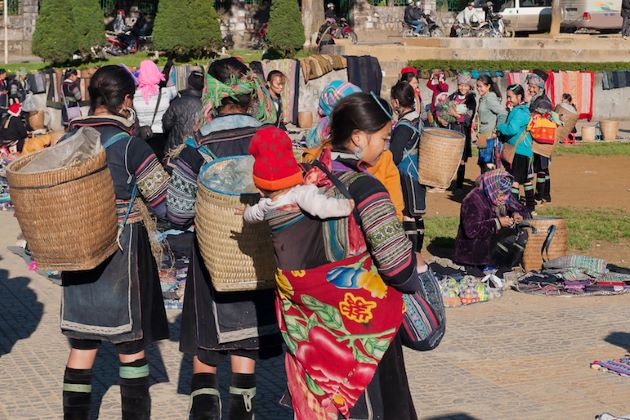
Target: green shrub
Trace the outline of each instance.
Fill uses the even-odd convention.
[[[76,34],[73,30],[74,25],[72,13],[69,13],[68,6],[66,0],[40,0],[40,10],[37,19],[32,41],[34,54],[53,64],[63,63],[71,59],[72,55],[77,49],[77,43]]]
[[[72,8],[72,14],[74,22],[74,28],[77,38],[77,49],[84,53],[89,52],[91,47],[103,44],[105,39],[104,34],[105,29],[103,15],[98,0],[72,0],[70,4]]]
[[[282,56],[293,56],[296,52],[302,48],[305,42],[304,28],[297,0],[274,0],[271,5],[268,31],[266,37],[269,48],[276,51]]]
[[[408,64],[419,69],[423,69],[427,70],[436,69],[450,70],[457,71],[462,70],[515,71],[537,69],[550,70],[557,71],[561,70],[566,71],[601,71],[630,70],[630,62],[605,62],[595,63],[573,62],[548,62],[497,60],[410,60]]]
[[[217,12],[210,0],[161,0],[156,18],[153,34],[153,41],[156,49],[177,56],[199,56],[206,55],[221,46],[221,36]]]

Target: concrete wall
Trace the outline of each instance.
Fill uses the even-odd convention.
[[[20,0],[19,15],[8,16],[8,43],[9,55],[28,56],[32,55],[32,36],[35,28],[35,24],[38,12],[38,0]],[[4,55],[4,26],[2,26],[1,36],[3,42],[0,42],[0,53]]]
[[[249,5],[239,2],[233,2],[231,8],[220,13],[221,22],[220,27],[222,36],[231,35],[234,43],[234,47],[238,49],[249,48],[255,38],[260,25],[261,20],[264,21],[268,19],[268,11],[261,10],[259,6],[255,5]]]
[[[400,33],[401,29],[401,20],[402,22],[405,6],[373,6],[364,0],[355,1],[351,14],[351,18],[354,26],[354,30],[360,35],[369,35],[371,33],[378,33],[382,32],[391,33]],[[426,0],[422,2],[425,12],[435,11],[436,5],[436,0]]]

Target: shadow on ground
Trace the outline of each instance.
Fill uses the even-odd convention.
[[[11,352],[16,343],[31,336],[36,329],[40,322],[43,314],[43,304],[39,302],[35,293],[29,286],[31,279],[24,277],[9,278],[9,271],[2,269],[0,272],[0,306],[3,310],[0,314],[0,351],[0,357]],[[20,320],[19,325],[15,320]]]
[[[446,237],[437,237],[433,238],[426,248],[431,255],[435,257],[452,259],[454,254],[455,240],[454,238]]]
[[[613,332],[608,335],[604,340],[609,343],[623,348],[626,352],[630,353],[630,333],[626,332]]]
[[[478,420],[477,418],[469,415],[470,414],[464,413],[454,413],[452,414],[446,414],[448,415],[429,417],[425,418],[425,420]]]

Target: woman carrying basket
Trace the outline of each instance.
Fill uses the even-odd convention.
[[[332,114],[331,130],[332,150],[326,148],[305,176],[305,183],[317,185],[328,197],[351,198],[357,204],[351,216],[325,220],[309,216],[297,206],[287,206],[271,211],[266,217],[271,227],[278,269],[276,277],[278,297],[276,305],[280,327],[288,350],[285,362],[289,389],[296,419],[326,419],[342,417],[356,419],[378,418],[403,420],[417,418],[409,390],[398,330],[403,316],[402,293],[412,293],[420,287],[420,276],[432,275],[424,263],[419,270],[411,242],[407,238],[384,186],[365,169],[377,161],[385,149],[391,128],[388,106],[382,99],[363,93],[355,93],[341,100]]]
[[[255,364],[259,357],[279,351],[280,338],[274,312],[274,291],[268,290],[245,292],[219,293],[215,290],[200,254],[198,241],[195,239],[193,252],[189,267],[182,319],[180,351],[193,355],[193,371],[190,415],[192,419],[219,419],[221,412],[217,368],[226,356],[230,357],[232,372],[230,387],[229,419],[253,419],[256,389]],[[197,193],[197,179],[202,166],[215,158],[248,155],[251,138],[263,125],[260,121],[275,122],[275,107],[260,80],[240,61],[234,58],[215,60],[209,67],[203,98],[201,124],[193,139],[188,139],[176,158],[168,195],[168,216],[172,223],[184,227],[189,226],[194,222]]]
[[[89,419],[92,369],[100,341],[110,341],[116,345],[120,361],[120,385],[123,419],[150,419],[151,401],[149,394],[149,368],[145,355],[145,348],[150,342],[168,338],[169,334],[157,269],[146,225],[151,223],[146,205],[159,217],[166,216],[166,194],[169,178],[147,144],[134,136],[132,107],[135,85],[132,75],[122,66],[104,66],[94,74],[89,87],[91,105],[89,116],[71,120],[67,141],[81,141],[70,137],[81,127],[93,127],[99,132],[107,155],[107,165],[113,178],[119,226],[119,251],[93,270],[62,273],[63,296],[61,328],[64,334],[69,337],[71,349],[64,376],[63,395],[64,419]]]

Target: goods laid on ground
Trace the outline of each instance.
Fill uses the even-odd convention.
[[[604,260],[587,256],[564,256],[546,262],[542,270],[530,272],[519,277],[515,289],[521,292],[539,295],[562,296],[584,296],[624,294],[630,292],[630,269],[624,268],[609,264]]]
[[[503,294],[501,289],[491,287],[490,283],[481,278],[468,275],[462,276],[444,276],[440,282],[440,286],[445,307],[455,307],[477,303],[486,302],[500,297]]]
[[[214,288],[219,292],[254,290],[275,287],[275,274],[276,268],[270,229],[266,223],[254,224],[244,224],[242,216],[235,214],[235,208],[257,202],[259,197],[252,178],[253,157],[249,156],[234,157],[218,159],[205,165],[199,176],[195,224],[201,255],[210,274]]]
[[[529,238],[523,254],[523,266],[526,271],[540,270],[543,265],[543,259],[548,260],[560,257],[566,255],[568,250],[568,240],[566,223],[564,219],[556,217],[535,217],[528,221],[534,229],[529,230]]]
[[[465,136],[455,131],[441,128],[428,128],[423,131],[419,147],[419,180],[421,184],[437,188],[448,188],[457,171],[463,153],[465,142]]]
[[[564,141],[569,135],[575,127],[579,117],[578,113],[566,105],[561,103],[556,106],[555,112],[559,114],[561,120],[564,124],[557,127],[556,131],[555,142],[558,143]]]
[[[615,141],[619,130],[619,126],[620,122],[613,120],[601,120],[600,125],[602,136],[603,141]]]
[[[624,357],[624,358],[604,360],[597,360],[592,363],[591,366],[592,369],[607,372],[613,373],[622,376],[630,376],[630,357]]]
[[[106,155],[100,140],[100,134],[93,128],[82,128],[73,136],[64,142],[36,153],[17,159],[7,167],[7,177],[16,216],[26,240],[41,270],[86,270],[94,268],[117,250],[117,234],[118,230],[113,182],[106,161]]]

